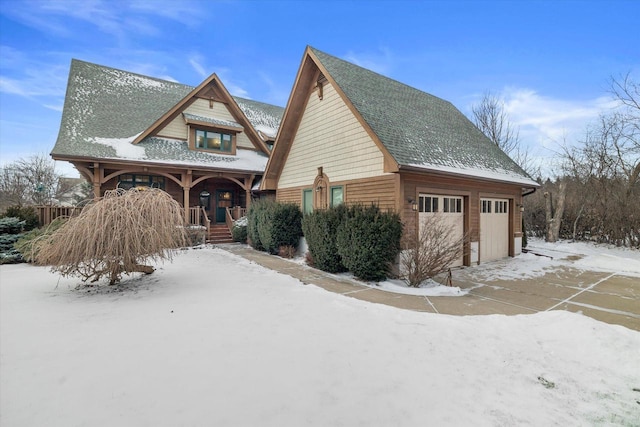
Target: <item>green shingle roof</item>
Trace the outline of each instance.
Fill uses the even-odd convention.
[[[210,165],[220,163],[227,165],[231,164],[230,156],[219,156],[208,153],[195,153],[189,150],[186,143],[158,138],[147,138],[139,144],[140,150],[136,150],[137,146],[126,147],[137,135],[147,129],[192,91],[194,87],[102,66],[73,59],[71,66],[61,124],[57,140],[51,154],[55,156],[139,160],[187,164]],[[232,97],[256,129],[268,128],[277,131],[284,108],[241,98]],[[266,155],[263,160],[256,163],[266,163]],[[154,143],[163,147],[153,147]]]
[[[310,47],[312,52],[400,166],[457,173],[465,175],[537,185],[523,170],[490,140],[465,116],[449,102]]]

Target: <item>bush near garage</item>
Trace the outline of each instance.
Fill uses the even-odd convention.
[[[324,271],[332,273],[337,273],[347,271],[338,252],[336,238],[338,228],[345,218],[347,213],[347,208],[344,204],[325,210],[317,210],[304,216],[302,220],[302,229],[309,249],[310,257],[313,261],[313,266]]]
[[[397,213],[387,212],[382,212],[378,206],[372,205],[367,207],[360,205],[355,205],[348,208],[347,214],[337,230],[336,239],[336,247],[345,267],[357,277],[366,281],[381,281],[387,277],[400,251],[401,246],[402,228],[400,217]]]

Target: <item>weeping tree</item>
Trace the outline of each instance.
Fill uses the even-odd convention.
[[[64,276],[79,276],[84,281],[96,282],[104,277],[108,278],[110,286],[120,281],[123,274],[138,272],[150,274],[154,271],[153,267],[144,264],[154,261],[172,259],[172,249],[187,245],[182,208],[169,194],[159,189],[133,188],[129,190],[118,189],[105,192],[104,197],[85,207],[79,216],[71,218],[45,240],[40,242],[35,261],[41,265],[52,265],[52,270]]]

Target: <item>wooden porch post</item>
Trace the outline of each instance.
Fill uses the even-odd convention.
[[[192,179],[192,170],[187,170],[186,174],[182,174],[183,199],[184,211],[184,218],[186,223],[189,224],[190,222],[190,213],[189,198]]]
[[[93,166],[93,187],[94,199],[99,199],[101,195],[101,186],[102,170],[99,163],[95,162]]]
[[[245,177],[244,182],[244,187],[246,195],[246,209],[248,210],[251,204],[251,186],[255,176],[256,175],[252,175],[248,177]]]

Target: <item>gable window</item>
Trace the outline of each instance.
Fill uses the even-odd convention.
[[[312,189],[306,189],[304,190],[303,191],[303,214],[309,214],[313,212],[313,193]]]
[[[343,203],[344,201],[344,197],[343,186],[333,186],[335,187],[331,187],[331,202],[330,206],[333,207],[337,206]]]
[[[232,135],[225,133],[215,131],[196,129],[195,132],[195,147],[198,149],[212,150],[224,152],[232,152]]]
[[[120,176],[118,184],[118,188],[129,189],[135,187],[147,187],[163,189],[164,191],[165,185],[165,178],[161,176],[146,175],[130,174],[124,174]]]

